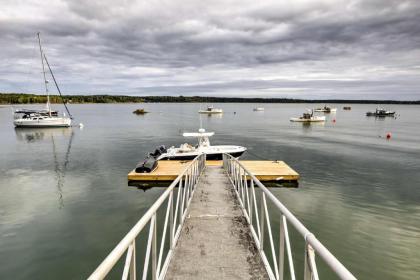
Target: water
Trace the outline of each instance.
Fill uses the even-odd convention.
[[[182,131],[195,131],[200,125],[198,110],[207,104],[108,104],[104,105],[71,105],[72,112],[86,127],[66,129],[15,130],[12,125],[11,109],[0,107],[0,279],[77,279],[86,278],[163,191],[163,187],[143,191],[127,185],[126,175],[145,154],[161,144],[178,145],[185,141],[181,136]],[[307,108],[325,104],[264,104],[265,112],[252,112],[253,104],[213,104],[225,110],[224,116],[202,116],[203,127],[217,133],[212,139],[212,144],[234,144],[248,146],[249,152],[243,157],[249,159],[282,159],[301,174],[299,188],[272,189],[276,196],[360,279],[414,279],[420,276],[420,106],[388,106],[400,115],[396,118],[377,119],[364,117],[364,112],[374,109],[374,105],[353,105],[351,111],[341,111],[341,104],[336,115],[330,115],[325,125],[305,125],[288,122],[289,117],[298,116]],[[152,113],[142,116],[136,116],[130,112],[139,107],[144,107]],[[304,252],[298,251],[294,256],[299,260]],[[389,141],[384,138],[389,131],[393,135]],[[329,274],[322,279],[336,279]]]

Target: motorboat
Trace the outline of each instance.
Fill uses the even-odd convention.
[[[305,123],[318,122],[325,122],[326,118],[325,116],[314,116],[313,111],[314,110],[310,110],[310,112],[306,113],[302,113],[304,114],[300,117],[296,117],[290,118],[290,121],[293,122],[301,122]]]
[[[351,107],[349,106],[345,106],[344,105],[343,110],[351,110]]]
[[[327,106],[322,107],[324,108],[317,108],[313,111],[317,112],[332,113],[336,112],[337,110],[336,108],[332,108]]]
[[[62,97],[61,92],[56,81],[53,73],[46,56],[42,48],[40,37],[40,33],[37,33],[38,37],[39,49],[40,50],[44,81],[47,98],[46,108],[41,110],[27,109],[19,109],[15,110],[14,115],[14,123],[15,127],[30,127],[35,128],[44,127],[71,127],[72,117],[67,107],[65,102],[63,101],[64,106],[68,114],[68,116],[64,113],[60,117],[57,111],[51,109],[48,82],[46,75],[46,71],[45,66],[47,66],[52,77],[55,85],[61,97]]]
[[[194,146],[187,143],[182,144],[178,148],[173,146],[167,149],[164,145],[157,148],[154,152],[149,154],[144,160],[139,162],[135,168],[135,172],[140,173],[150,173],[158,167],[158,162],[162,160],[191,160],[201,154],[205,153],[207,160],[223,160],[223,154],[228,154],[237,158],[241,156],[247,149],[246,147],[231,145],[210,145],[209,137],[213,136],[215,132],[207,132],[202,127],[196,132],[189,132],[183,133],[184,137],[198,138],[198,144]]]
[[[266,110],[262,107],[257,107],[252,110],[254,111],[262,111]]]
[[[148,154],[157,160],[189,160],[193,159],[200,154],[205,153],[208,160],[220,160],[223,158],[223,154],[229,154],[236,158],[241,156],[247,149],[245,147],[233,145],[216,145],[212,146],[210,143],[209,137],[213,136],[215,132],[207,132],[202,128],[195,132],[189,132],[183,133],[183,136],[187,138],[198,138],[198,144],[194,145],[186,143],[182,144],[178,147],[173,146],[167,149],[165,146],[161,146],[154,151],[154,153]]]
[[[200,154],[205,153],[208,160],[221,160],[224,153],[229,154],[236,158],[241,156],[247,149],[245,147],[232,145],[217,145],[213,146],[210,144],[209,137],[213,136],[215,132],[207,132],[202,128],[197,132],[189,132],[183,133],[183,136],[189,138],[198,138],[198,144],[194,146],[190,144],[186,143],[183,144],[178,147],[171,147],[166,150],[160,149],[160,154],[156,156],[157,160],[188,160],[193,159]]]
[[[221,109],[215,108],[212,106],[208,106],[206,110],[199,110],[198,112],[201,114],[222,114],[223,112],[223,110]]]
[[[367,116],[384,117],[389,116],[393,116],[395,115],[395,111],[388,111],[384,109],[380,108],[378,108],[373,112],[367,112],[366,115]]]

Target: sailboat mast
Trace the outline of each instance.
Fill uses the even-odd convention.
[[[41,43],[40,36],[40,32],[37,33],[37,34],[39,46],[40,53],[42,66],[44,82],[45,86],[45,90],[47,95],[47,107],[50,117],[51,115],[51,110],[49,93],[48,86],[48,82],[46,78],[46,74],[44,62],[44,57],[42,48]]]

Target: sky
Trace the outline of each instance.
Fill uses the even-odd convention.
[[[420,0],[296,0],[290,1],[272,0],[219,0],[200,1],[180,0],[132,0],[0,0],[0,92],[44,93],[42,71],[36,33],[40,31],[44,50],[64,94],[182,95],[329,99],[371,99],[420,100]]]

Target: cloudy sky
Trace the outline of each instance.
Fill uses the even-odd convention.
[[[258,97],[328,98],[420,100],[420,0],[312,0],[274,1],[222,0],[218,1],[162,0],[124,0],[120,1],[108,0],[0,0],[0,92],[43,92],[40,60],[35,32],[41,31],[44,49],[64,92],[70,94],[186,95]]]

